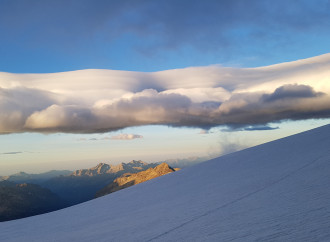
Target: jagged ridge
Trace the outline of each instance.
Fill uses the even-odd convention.
[[[71,175],[72,176],[92,176],[106,174],[112,174],[117,173],[121,171],[129,172],[133,172],[139,170],[145,169],[149,167],[153,167],[154,165],[153,164],[149,164],[142,161],[140,161],[132,160],[131,162],[127,163],[121,163],[117,165],[111,165],[104,163],[100,163],[96,166],[88,169],[82,169],[74,171]]]
[[[105,187],[96,193],[96,197],[104,196],[104,195],[123,189],[128,187],[134,185],[147,181],[166,174],[176,171],[178,169],[174,169],[171,167],[166,163],[162,163],[154,168],[150,168],[144,171],[139,172],[134,174],[130,173],[127,173],[114,180],[114,182]]]

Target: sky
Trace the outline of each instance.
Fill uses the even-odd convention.
[[[210,158],[323,125],[329,123],[330,111],[330,31],[330,1],[324,0],[308,1],[242,1],[160,1],[137,1],[69,0],[65,1],[31,0],[0,0],[0,175],[8,175],[19,171],[38,172],[54,169],[74,169],[90,167],[100,162],[115,163],[141,159],[149,162],[194,157]]]

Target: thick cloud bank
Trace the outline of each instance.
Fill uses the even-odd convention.
[[[318,57],[270,66],[257,68],[231,68],[219,66],[196,67],[147,73],[105,70],[85,70],[61,73],[47,74],[20,74],[0,73],[0,133],[31,132],[55,132],[84,133],[103,132],[120,129],[131,126],[158,124],[177,126],[209,128],[220,125],[227,125],[231,127],[240,127],[266,124],[270,122],[290,119],[294,120],[312,118],[321,118],[330,117],[330,53]]]

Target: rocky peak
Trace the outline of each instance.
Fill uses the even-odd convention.
[[[92,168],[93,171],[93,169],[97,171],[97,174],[101,174],[105,173],[110,169],[110,165],[104,163],[99,163],[96,167]]]
[[[70,175],[73,176],[92,176],[106,174],[116,174],[116,173],[120,175],[124,173],[130,172],[135,173],[139,171],[145,170],[150,167],[154,167],[157,165],[153,164],[149,164],[139,160],[139,161],[134,160],[128,163],[121,163],[117,165],[111,165],[104,163],[100,163],[96,166],[88,169],[85,169],[77,170]]]
[[[116,173],[124,170],[123,163],[121,163],[117,165],[111,165],[111,167],[108,171],[108,173]]]
[[[108,170],[110,170],[110,165],[103,163],[99,163],[98,165],[89,169],[85,169],[77,170],[70,175],[75,176],[90,176],[99,175],[107,173]]]
[[[136,167],[142,167],[147,165],[149,164],[140,160],[139,161],[135,160],[133,160],[128,163],[128,164],[133,166]]]
[[[164,162],[154,168],[154,172],[155,171],[158,173],[163,174],[175,171],[175,169],[174,169],[167,164],[167,163]]]
[[[114,180],[114,182],[110,184],[96,193],[96,197],[102,196],[122,189],[133,185],[141,183],[146,181],[175,171],[175,170],[166,163],[163,163],[153,168],[151,167],[147,170],[136,173],[127,173]]]

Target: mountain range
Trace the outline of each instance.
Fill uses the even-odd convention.
[[[153,168],[151,167],[147,170],[136,173],[126,173],[121,176],[117,178],[110,184],[100,190],[96,193],[95,197],[98,197],[106,195],[137,184],[147,181],[166,174],[176,171],[178,169],[174,169],[167,164],[165,163],[161,163],[161,164]]]
[[[0,233],[2,241],[150,241],[330,241],[330,187],[330,124],[323,127],[233,153],[175,172],[168,174],[93,200],[54,212],[8,222],[0,223]]]
[[[87,169],[83,169],[77,170],[68,175],[56,177],[52,178],[41,184],[43,187],[47,188],[52,191],[66,201],[68,205],[72,205],[87,201],[94,198],[97,191],[101,189],[107,185],[111,183],[118,177],[126,173],[134,173],[148,169],[148,168],[158,166],[155,163],[149,164],[142,161],[136,161],[134,160],[128,163],[123,163],[116,165],[111,165],[103,163],[99,163],[97,166]]]
[[[87,201],[93,199],[97,191],[112,183],[117,178],[124,174],[134,174],[157,166],[157,163],[148,164],[142,161],[136,161],[134,160],[128,163],[121,163],[117,165],[112,165],[101,163],[94,167],[87,169],[82,169],[74,171],[63,170],[55,171],[55,170],[39,174],[29,174],[24,172],[20,172],[14,175],[6,176],[0,178],[0,221],[16,219],[52,211]]]
[[[30,174],[25,172],[21,172],[8,176],[4,176],[0,177],[0,181],[10,181],[16,183],[26,183],[41,184],[46,181],[50,179],[55,177],[62,176],[70,175],[73,171],[65,170],[52,170],[47,172],[36,174]]]

